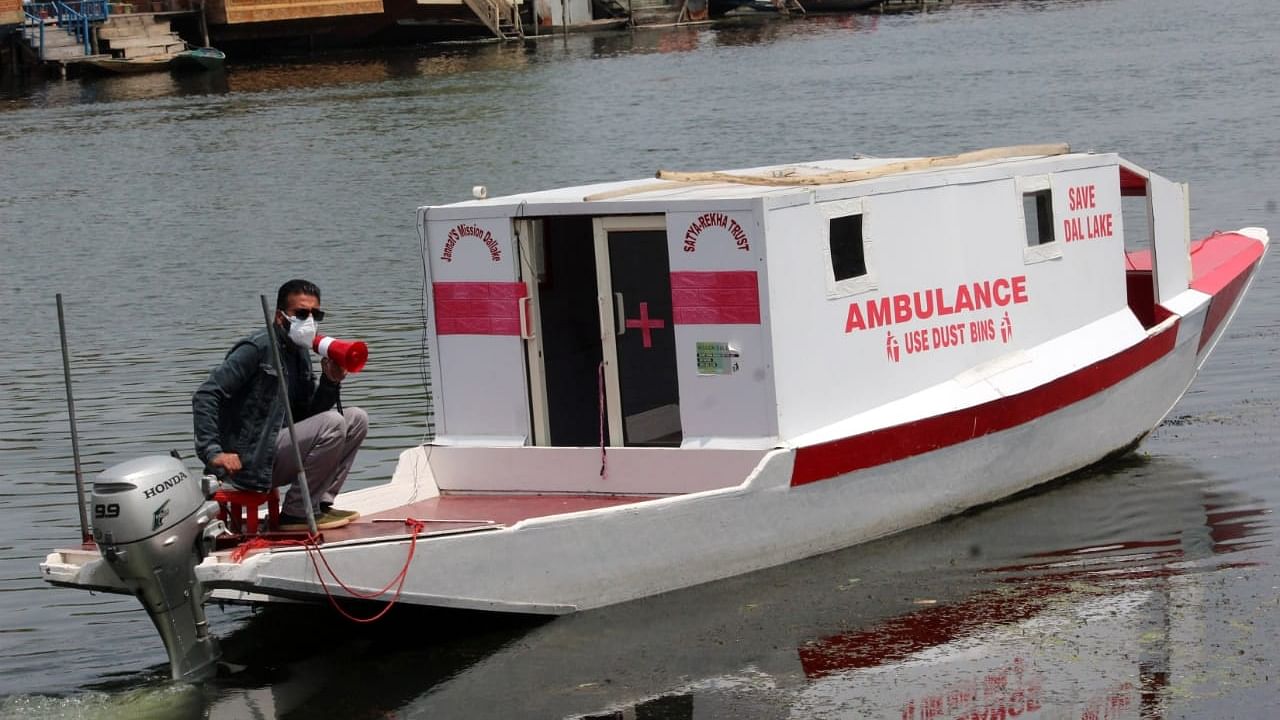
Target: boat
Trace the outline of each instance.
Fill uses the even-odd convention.
[[[132,74],[163,71],[168,69],[175,55],[171,54],[161,54],[136,58],[101,57],[88,59],[83,62],[98,70],[110,74]]]
[[[1072,152],[1066,145],[1031,145],[930,157],[837,159],[717,172],[659,171],[657,178],[603,183],[493,198],[479,185],[472,200],[418,209],[435,437],[403,451],[389,482],[343,493],[338,502],[363,514],[356,523],[303,540],[224,534],[213,481],[168,455],[135,459],[107,469],[93,482],[93,538],[50,553],[41,565],[42,579],[59,586],[138,595],[164,638],[174,677],[199,677],[217,660],[198,600],[204,592],[227,602],[381,600],[411,605],[553,615],[604,607],[774,566],[865,542],[992,503],[1132,450],[1173,408],[1226,330],[1269,247],[1268,231],[1253,226],[1190,241],[1188,189],[1111,152]]]
[[[186,71],[216,71],[224,68],[226,54],[219,50],[211,47],[193,47],[178,53],[173,56],[171,67],[175,72]]]
[[[714,18],[752,16],[757,14],[772,15],[781,14],[782,8],[780,3],[776,3],[772,0],[709,0],[708,6],[710,16]]]

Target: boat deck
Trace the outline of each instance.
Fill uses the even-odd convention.
[[[410,518],[425,522],[424,532],[428,533],[488,526],[508,526],[529,519],[630,504],[652,500],[656,496],[635,496],[588,494],[544,494],[540,495],[518,494],[443,494],[426,500],[363,517],[343,528],[324,532],[325,542],[333,542],[405,534],[404,519]]]
[[[327,544],[405,536],[409,533],[404,521],[411,518],[425,523],[421,535],[449,534],[512,526],[522,520],[638,503],[663,497],[659,495],[552,494],[444,494],[439,496],[362,517],[343,528],[321,531],[321,546]],[[234,546],[220,550],[218,554],[234,552]],[[289,537],[303,538],[303,533],[289,533]],[[279,538],[284,534],[272,533],[270,538]]]

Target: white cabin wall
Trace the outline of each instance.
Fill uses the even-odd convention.
[[[768,212],[770,303],[780,434],[785,440],[953,378],[969,368],[1076,329],[1125,307],[1126,300],[1117,172],[1110,167],[1065,173],[1051,178],[1057,242],[1038,253],[1028,253],[1022,214],[1022,192],[1015,178],[872,195],[862,200],[865,257],[874,286],[851,295],[829,298],[834,291],[827,248],[828,221],[821,204],[796,206]],[[905,295],[941,291],[945,305],[954,308],[959,286],[1001,281],[1008,303],[925,318],[912,318],[847,330],[851,304],[857,303],[866,322],[866,304]],[[1063,221],[1085,212],[1113,214],[1113,235],[1065,243]],[[1095,184],[1097,207],[1068,211],[1067,187]],[[1016,284],[1024,288],[1025,302],[1016,302],[1010,289]],[[890,351],[891,341],[898,348],[896,359]],[[1000,327],[1008,312],[1007,333]]]
[[[523,343],[517,332],[500,328],[500,319],[487,327],[483,316],[471,332],[461,332],[456,322],[450,328],[449,319],[438,314],[440,283],[473,283],[476,288],[510,289],[519,279],[511,224],[508,218],[485,218],[465,221],[428,221],[426,225],[431,302],[427,309],[437,441],[445,445],[483,436],[488,443],[521,443],[529,434],[529,409]],[[490,314],[515,315],[517,302],[504,299],[494,301]],[[486,304],[482,299],[466,304],[476,309]],[[482,316],[487,313],[468,310]]]
[[[825,220],[813,204],[768,211],[765,216],[765,229],[771,249],[767,256],[768,275],[772,283],[769,294],[770,332],[772,336],[778,431],[781,438],[786,439],[810,428],[826,424],[851,413],[858,383],[846,358],[832,355],[838,348],[836,336],[844,324],[843,311],[835,304],[826,302],[826,265],[822,247],[826,237]],[[806,413],[817,413],[817,417],[807,417]],[[829,400],[824,406],[823,395]]]
[[[1125,262],[1119,174],[1116,166],[1055,173],[1051,176],[1056,240],[1062,251],[1061,270],[1047,268],[1033,275],[1038,286],[1043,286],[1048,297],[1059,298],[1054,309],[1054,322],[1031,324],[1027,339],[1036,344],[1083,326],[1102,316],[1128,306],[1124,272]],[[1071,189],[1094,188],[1094,205],[1071,208]],[[1111,233],[1090,236],[1090,223],[1096,219],[1111,222]],[[1085,238],[1068,238],[1067,222],[1085,229]]]
[[[762,223],[759,208],[754,212],[741,210],[674,212],[667,214],[669,261],[674,284],[684,272],[711,279],[727,275],[734,282],[755,274],[753,292],[737,287],[721,291],[712,287],[699,291],[708,314],[693,321],[699,313],[695,308],[674,324],[677,350],[677,366],[684,447],[771,446],[777,435],[774,401],[772,360],[766,332],[765,260]],[[698,343],[724,343],[737,350],[736,369],[725,375],[698,372]],[[739,322],[714,322],[716,314],[741,313],[754,294],[759,319],[719,317],[723,320],[735,319]],[[673,285],[673,301],[681,290]]]
[[[1191,276],[1189,210],[1187,185],[1172,182],[1153,174],[1148,178],[1148,189],[1154,221],[1153,233],[1154,267],[1156,278],[1156,297],[1159,302],[1166,303],[1189,287]]]

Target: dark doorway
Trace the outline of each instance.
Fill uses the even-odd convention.
[[[543,270],[538,282],[542,343],[551,445],[582,447],[599,445],[601,441],[601,364],[603,359],[592,221],[590,217],[557,217],[544,220]]]

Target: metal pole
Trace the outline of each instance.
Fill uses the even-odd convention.
[[[89,527],[86,509],[86,499],[82,469],[78,445],[78,437],[74,404],[71,382],[69,353],[66,335],[62,294],[58,293],[56,298],[64,371],[64,378],[67,400],[71,435],[80,527],[83,541],[87,543],[92,539]]]
[[[201,0],[200,5],[199,24],[203,45],[205,47],[209,47],[210,45],[207,22],[206,9],[206,5],[205,0]]]
[[[260,295],[268,337],[268,341],[272,351],[273,362],[279,382],[280,395],[285,407],[290,440],[298,468],[298,474],[294,481],[303,499],[308,526],[312,536],[318,533],[314,518],[309,489],[301,454],[295,431],[294,421],[278,344],[266,295]]]

